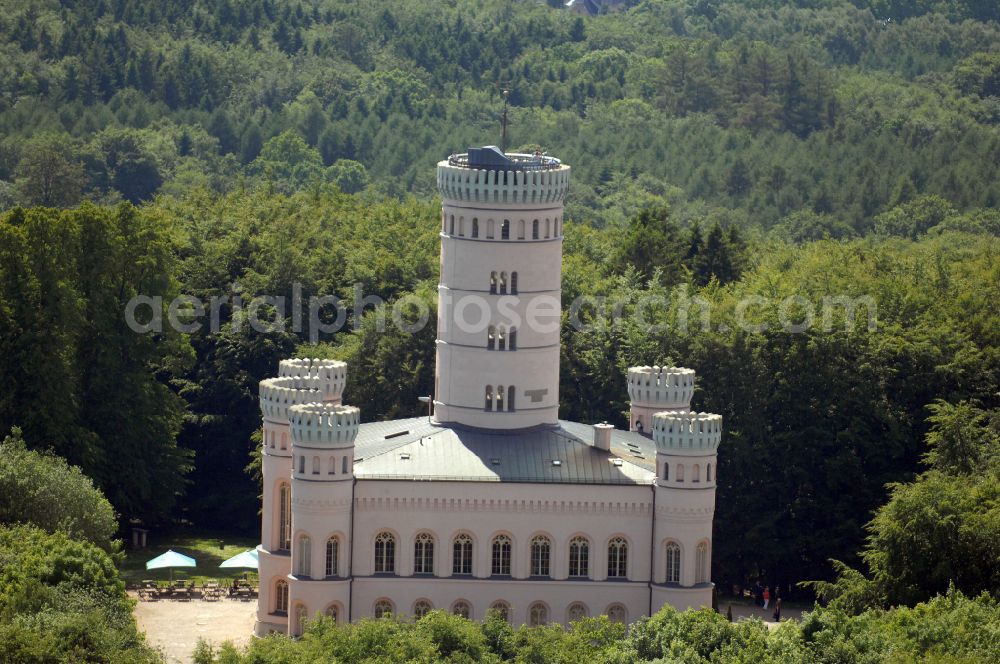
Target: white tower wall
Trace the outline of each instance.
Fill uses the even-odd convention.
[[[569,167],[546,161],[544,170],[496,170],[469,167],[460,160],[446,160],[438,163],[438,185],[442,198],[442,238],[434,415],[436,422],[451,422],[493,429],[517,429],[558,423],[559,333],[563,197],[569,180]],[[506,155],[529,169],[542,163],[526,155]]]

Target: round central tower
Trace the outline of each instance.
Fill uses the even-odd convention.
[[[561,274],[561,249],[563,226],[563,202],[571,169],[556,159],[538,154],[507,154],[491,146],[471,149],[467,154],[453,155],[437,164],[437,185],[442,198],[441,252],[434,406],[434,421],[495,429],[517,429],[557,423],[560,348]]]

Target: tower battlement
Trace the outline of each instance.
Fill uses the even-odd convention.
[[[279,365],[278,377],[301,378],[317,378],[320,384],[319,388],[323,393],[323,401],[340,403],[347,378],[347,363],[336,360],[301,358],[282,360]]]
[[[288,421],[288,407],[299,404],[319,403],[323,401],[322,381],[317,377],[311,376],[293,377],[292,375],[262,380],[259,387],[259,395],[261,410],[265,420],[283,423]]]
[[[695,380],[695,370],[681,367],[640,366],[628,368],[627,387],[630,400],[634,406],[653,407],[664,409],[676,409],[685,410],[689,409],[694,390]]]
[[[671,453],[714,454],[721,440],[722,422],[721,415],[706,413],[684,412],[660,412],[653,416],[652,436],[658,451]]]
[[[358,433],[360,422],[360,409],[353,406],[336,405],[327,403],[321,404],[299,404],[289,407],[289,421],[294,445],[312,446],[317,445],[339,447],[352,445]]]
[[[503,156],[511,163],[488,165],[478,165],[465,154],[459,154],[437,163],[437,186],[442,197],[449,200],[502,206],[507,205],[562,205],[570,179],[570,167],[548,157],[537,157],[525,154],[508,154]]]

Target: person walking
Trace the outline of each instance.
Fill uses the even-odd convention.
[[[769,586],[765,586],[763,592],[763,606],[762,608],[766,611],[768,607],[770,596]]]
[[[781,616],[781,599],[778,595],[775,599],[773,618],[774,622],[780,622]]]

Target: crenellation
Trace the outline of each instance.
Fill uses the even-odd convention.
[[[312,376],[286,376],[266,379],[260,382],[259,391],[260,406],[265,419],[281,423],[288,422],[288,410],[292,405],[323,402],[323,395],[322,384],[319,378]]]
[[[630,399],[634,406],[688,409],[693,395],[695,383],[695,371],[690,368],[658,366],[629,367],[627,378],[627,387]]]
[[[326,403],[311,403],[290,406],[288,417],[294,445],[310,447],[315,445],[341,447],[352,445],[360,427],[360,411],[357,407]]]
[[[347,364],[342,361],[321,359],[297,358],[282,360],[279,365],[278,376],[292,378],[316,378],[319,382],[319,388],[323,393],[323,401],[340,402],[346,384],[347,374]]]
[[[682,412],[672,412],[667,411],[654,414],[652,432],[658,451],[683,452],[702,454],[714,454],[721,440],[722,422],[721,415],[706,413]]]

